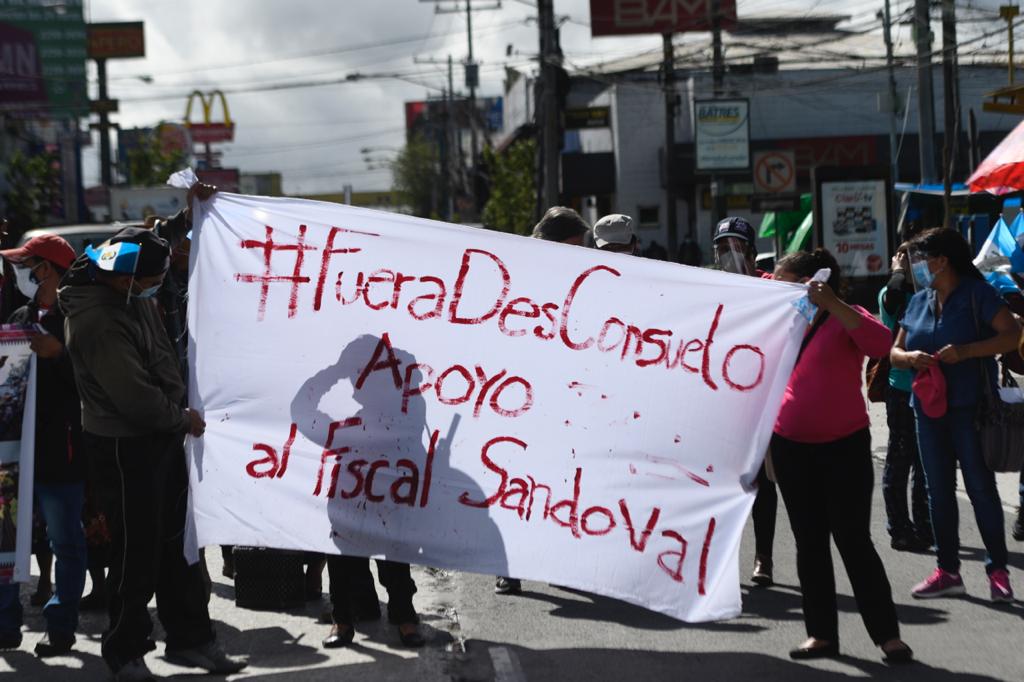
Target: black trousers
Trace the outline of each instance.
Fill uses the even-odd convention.
[[[899,636],[899,626],[887,575],[870,537],[870,519],[874,471],[871,456],[869,431],[865,429],[840,440],[821,444],[799,443],[774,435],[770,444],[777,479],[790,520],[797,547],[797,569],[803,597],[803,610],[808,637],[839,642],[835,580],[829,539],[834,540],[850,580],[858,608],[871,639],[878,645]]]
[[[189,567],[184,557],[183,542],[188,486],[181,436],[159,435],[137,438],[108,438],[86,433],[85,438],[97,468],[97,494],[100,507],[106,515],[111,538],[110,565],[107,580],[110,622],[102,641],[102,656],[114,670],[156,648],[151,636],[153,625],[146,606],[156,594],[158,615],[166,633],[166,649],[170,651],[194,647],[213,641],[215,637],[209,617],[200,563]]]
[[[369,558],[332,555],[327,558],[333,619],[336,624],[352,625],[357,614],[366,617],[379,611],[379,604],[375,585],[369,565]],[[417,623],[418,619],[412,600],[417,588],[412,578],[409,564],[385,560],[376,560],[379,580],[388,592],[388,619],[392,624]]]
[[[753,526],[755,541],[755,551],[757,555],[768,559],[772,559],[776,523],[778,496],[775,483],[768,479],[765,463],[763,463],[757,475],[757,491],[752,511]]]

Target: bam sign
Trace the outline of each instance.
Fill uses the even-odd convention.
[[[693,31],[709,31],[712,26],[712,0],[590,0],[592,36],[655,33],[669,33]],[[722,28],[729,28],[736,23],[736,0],[720,0],[718,4]]]

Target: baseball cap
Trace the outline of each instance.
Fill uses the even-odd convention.
[[[65,270],[69,269],[76,257],[74,250],[65,239],[57,235],[51,234],[45,234],[32,238],[21,247],[0,251],[0,256],[15,264],[20,264],[30,257],[36,257],[50,262]]]
[[[596,247],[601,248],[609,244],[630,244],[634,238],[631,217],[623,214],[611,214],[603,217],[594,224],[593,233]]]
[[[752,225],[745,219],[741,217],[729,217],[719,222],[716,228],[713,242],[730,237],[741,239],[751,245],[756,245],[756,232]]]
[[[947,410],[947,394],[945,377],[940,366],[934,365],[918,372],[912,383],[912,389],[923,411],[928,417],[937,418],[944,416]]]
[[[132,274],[138,277],[158,276],[168,269],[170,262],[170,248],[168,243],[149,229],[134,227],[127,227],[115,234],[108,243],[98,248],[86,247],[86,253],[89,258],[99,269],[117,274]]]

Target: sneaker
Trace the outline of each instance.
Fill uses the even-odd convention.
[[[185,667],[201,668],[211,673],[224,674],[230,674],[238,672],[246,667],[247,663],[229,657],[215,640],[202,645],[190,648],[165,652],[165,658],[168,662]]]
[[[142,658],[137,658],[121,666],[113,675],[114,682],[151,682],[157,679],[152,673]]]
[[[936,568],[934,572],[925,580],[914,587],[911,592],[912,597],[922,599],[965,594],[966,592],[962,579],[959,574],[951,573],[940,568]]]
[[[75,634],[46,633],[37,643],[33,649],[37,657],[42,658],[61,656],[70,652],[76,642]]]
[[[755,556],[751,580],[756,585],[765,587],[773,585],[773,563],[771,558],[766,558],[762,556]]]
[[[521,581],[518,579],[506,577],[497,577],[495,585],[495,593],[498,594],[508,595],[521,594]]]
[[[1014,598],[1013,591],[1010,585],[1008,571],[1005,569],[995,569],[989,575],[991,600],[994,602],[1012,602]]]

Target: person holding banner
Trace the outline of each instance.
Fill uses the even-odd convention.
[[[777,515],[778,495],[775,484],[768,474],[769,464],[767,458],[760,468],[756,479],[757,492],[751,514],[755,540],[755,558],[750,580],[756,585],[766,587],[773,584],[773,549]],[[772,274],[756,268],[756,230],[748,221],[740,217],[730,217],[721,221],[716,228],[713,244],[716,265],[723,271],[766,279],[772,278]]]
[[[584,219],[573,209],[561,206],[556,206],[548,209],[533,229],[531,237],[544,240],[579,246],[589,246],[592,241],[595,248],[599,248],[594,232]],[[522,592],[521,580],[517,578],[497,576],[494,590],[496,594],[509,595],[516,595]]]
[[[147,228],[124,228],[99,249],[87,248],[62,281],[58,300],[67,317],[67,343],[81,400],[84,437],[98,472],[100,501],[112,536],[108,584],[110,621],[100,649],[116,680],[147,680],[153,678],[142,656],[155,648],[147,605],[155,592],[159,616],[166,632],[166,660],[223,674],[237,672],[245,665],[228,657],[217,643],[209,616],[200,566],[186,564],[183,548],[187,487],[183,436],[201,437],[206,426],[196,410],[181,408],[184,387],[177,364],[153,300],[169,268],[169,244]]]
[[[918,290],[908,304],[902,327],[891,354],[892,365],[921,373],[939,367],[945,382],[945,404],[939,414],[925,407],[916,392],[912,399],[916,419],[920,453],[924,467],[938,563],[933,573],[911,590],[914,598],[932,598],[966,593],[960,572],[956,471],[958,462],[987,554],[986,565],[992,601],[1007,602],[1014,600],[1007,569],[1008,557],[1003,512],[994,474],[984,461],[974,420],[983,396],[983,369],[987,366],[989,382],[999,377],[994,356],[1016,349],[1022,329],[1002,299],[973,264],[969,245],[957,231],[939,228],[924,232],[910,243],[911,268]]]
[[[8,322],[39,330],[29,345],[37,357],[37,402],[35,437],[34,495],[44,520],[49,547],[56,558],[56,589],[43,609],[47,624],[45,636],[34,647],[39,657],[63,655],[72,649],[78,624],[78,604],[84,587],[86,568],[86,546],[81,520],[83,506],[86,462],[81,442],[80,411],[71,362],[64,346],[64,318],[56,304],[58,282],[75,259],[73,248],[57,235],[42,235],[29,240],[23,247],[0,251],[0,255],[13,269],[18,290],[30,301],[10,315]],[[14,590],[14,601],[0,597],[4,607],[0,616],[5,632],[21,625],[20,604],[16,604],[18,584],[3,586],[0,590]],[[20,633],[7,644],[21,640]]]
[[[796,541],[798,574],[803,598],[803,610],[808,639],[789,653],[792,659],[832,658],[840,654],[835,579],[832,565],[830,539],[835,542],[847,572],[859,610],[872,641],[882,649],[886,663],[903,663],[913,660],[912,650],[902,641],[889,580],[869,534],[874,471],[870,443],[869,418],[861,390],[864,357],[881,357],[889,351],[892,332],[863,308],[846,304],[834,293],[840,288],[839,265],[829,252],[819,248],[814,253],[800,252],[785,256],[776,266],[774,277],[780,281],[809,283],[808,298],[818,308],[803,342],[784,397],[771,442],[771,451],[777,478]],[[810,280],[817,272],[827,269],[831,273],[827,282]]]

